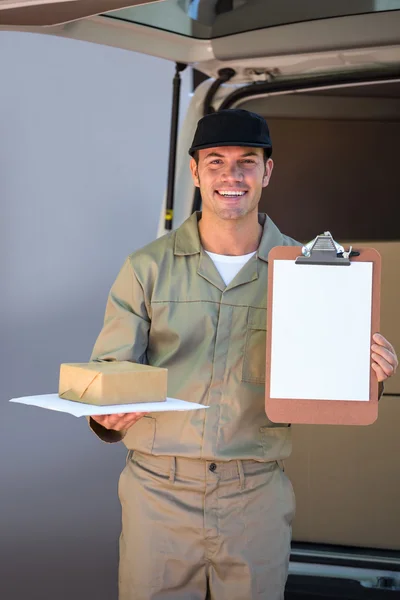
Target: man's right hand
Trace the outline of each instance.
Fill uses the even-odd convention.
[[[95,421],[105,428],[111,430],[120,431],[124,431],[128,430],[131,426],[148,413],[140,412],[134,413],[122,413],[107,415],[97,415],[90,417]]]

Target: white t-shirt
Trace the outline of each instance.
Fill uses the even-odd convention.
[[[217,269],[226,285],[230,285],[229,284],[240,270],[248,261],[255,253],[255,251],[251,253],[244,255],[237,256],[223,255],[213,253],[206,251],[206,252],[210,257],[213,261]]]

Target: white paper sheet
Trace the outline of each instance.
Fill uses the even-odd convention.
[[[121,413],[146,412],[183,411],[201,409],[207,408],[207,406],[172,398],[168,398],[165,402],[140,403],[106,406],[95,406],[88,404],[76,402],[60,398],[57,394],[47,394],[10,399],[10,402],[19,403],[67,413],[77,417]]]
[[[271,355],[271,374],[270,397],[277,398],[343,400],[368,401],[370,388],[372,283],[372,262],[354,262],[348,267],[342,266],[296,265],[295,261],[275,260],[274,268]]]

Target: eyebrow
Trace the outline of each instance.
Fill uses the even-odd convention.
[[[225,155],[215,152],[209,152],[211,153],[207,154],[205,158],[216,157],[223,158],[224,156]]]
[[[253,151],[249,151],[240,155],[240,158],[250,157],[252,156],[257,157],[260,155],[259,154]],[[212,157],[224,158],[226,156],[222,154],[217,152],[210,152],[210,153],[206,155],[205,159]]]
[[[246,157],[253,156],[258,157],[259,155],[259,154],[253,151],[249,151],[249,152],[242,154],[241,157]]]

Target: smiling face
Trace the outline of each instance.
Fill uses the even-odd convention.
[[[265,162],[263,148],[227,146],[198,150],[198,162],[192,157],[190,167],[195,185],[200,188],[202,199],[202,213],[212,213],[220,219],[227,220],[242,219],[252,213],[258,213],[258,205],[263,188],[268,185],[273,167],[273,162],[270,158]]]

